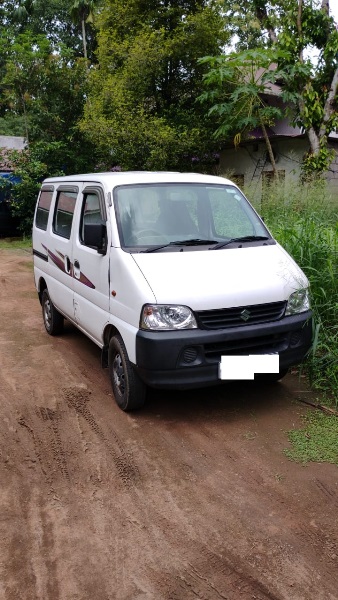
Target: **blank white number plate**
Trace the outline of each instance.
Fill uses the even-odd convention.
[[[279,354],[267,354],[265,355],[232,356],[222,356],[219,365],[219,378],[223,380],[253,380],[255,374],[262,373],[279,373]]]

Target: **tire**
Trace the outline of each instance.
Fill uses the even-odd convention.
[[[282,369],[277,373],[271,373],[259,374],[255,376],[255,380],[260,383],[267,383],[267,384],[279,382],[282,378],[284,378],[288,372],[288,371],[287,367],[286,369]]]
[[[62,332],[64,323],[64,318],[54,306],[51,300],[47,289],[45,289],[42,294],[41,302],[44,325],[46,330],[49,335],[54,336],[59,334]]]
[[[108,366],[111,383],[116,403],[124,411],[130,411],[142,408],[145,402],[146,392],[146,386],[141,380],[133,368],[129,360],[125,346],[119,334],[111,338],[109,346],[108,357]]]

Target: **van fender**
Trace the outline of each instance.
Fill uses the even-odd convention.
[[[103,344],[101,354],[101,364],[104,369],[108,366],[108,351],[110,340],[114,335],[119,334],[123,341],[127,351],[128,357],[131,363],[136,364],[136,337],[138,330],[138,328],[122,320],[112,316],[112,322],[108,323],[105,328],[103,334]]]

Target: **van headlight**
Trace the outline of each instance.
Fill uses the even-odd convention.
[[[309,289],[299,289],[292,293],[289,298],[287,303],[285,315],[292,315],[300,313],[309,310],[310,306]]]
[[[140,328],[144,330],[165,330],[188,329],[197,328],[197,324],[193,312],[187,306],[175,305],[157,305],[147,304],[142,308],[140,323]]]

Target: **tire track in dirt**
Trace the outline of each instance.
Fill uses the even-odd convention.
[[[86,390],[75,388],[67,388],[63,390],[63,395],[68,405],[68,407],[74,409],[76,413],[82,416],[99,439],[105,446],[112,457],[119,476],[125,487],[129,488],[136,483],[140,477],[139,469],[134,463],[131,456],[117,435],[114,430],[109,429],[109,435],[105,433],[103,429],[97,422],[94,416],[87,406],[90,393]],[[112,439],[116,443],[112,444]]]
[[[333,503],[334,507],[338,508],[338,497],[337,493],[328,486],[324,484],[321,480],[317,479],[315,479],[315,484],[319,490],[326,498],[327,499]]]
[[[225,547],[211,549],[202,541],[190,535],[160,513],[152,506],[144,503],[144,495],[140,496],[140,490],[131,486],[129,493],[134,512],[129,522],[146,533],[148,542],[156,548],[161,538],[168,547],[167,551],[173,558],[170,562],[173,570],[169,573],[167,569],[157,571],[149,565],[146,572],[147,580],[151,582],[156,591],[153,597],[163,600],[193,600],[197,598],[205,600],[283,600],[283,596],[278,594],[262,573],[257,574],[257,570],[244,561],[235,553]]]
[[[67,421],[71,415],[59,402],[55,409],[42,406],[26,407],[25,414],[21,414],[18,420],[18,424],[27,431],[32,441],[36,460],[46,482],[55,494],[53,486],[58,473],[62,475],[63,480],[72,485],[71,469],[68,463],[67,452],[64,445],[66,441],[71,441],[72,446],[76,445],[76,439],[69,440],[69,432],[78,431],[82,439],[80,446],[84,453],[88,443],[82,430],[78,427],[68,426]],[[67,407],[75,412],[76,418],[82,418],[106,449],[112,458],[117,474],[123,485],[127,489],[136,484],[140,477],[139,469],[135,464],[131,454],[114,431],[99,424],[87,405],[90,398],[90,392],[80,388],[68,388],[62,391]],[[45,427],[41,427],[41,422]]]
[[[318,528],[312,526],[306,519],[306,515],[300,515],[294,506],[286,506],[283,497],[275,487],[273,480],[263,473],[258,473],[250,467],[252,466],[250,461],[243,460],[243,456],[241,459],[242,464],[247,462],[247,468],[242,469],[238,476],[245,482],[257,484],[265,489],[265,495],[269,496],[274,507],[278,507],[278,511],[276,515],[277,527],[282,531],[281,521],[288,526],[286,528],[294,534],[294,543],[297,547],[300,541],[304,547],[312,548],[318,557],[322,557],[321,572],[326,574],[330,579],[332,576],[332,564],[337,561],[338,551],[338,540],[332,528],[329,535],[324,533]],[[326,485],[320,479],[315,479],[314,482],[316,486],[325,497],[328,504],[332,503],[334,509],[338,505],[338,501],[337,496],[334,490]],[[308,570],[299,568],[299,579],[306,583],[309,576]],[[240,461],[240,457],[236,454],[236,461]]]
[[[64,449],[62,443],[61,436],[59,430],[58,423],[61,419],[62,414],[61,410],[55,410],[45,407],[36,407],[36,415],[49,426],[52,433],[51,438],[51,447],[53,456],[59,470],[67,481],[70,482],[70,476]]]
[[[4,566],[2,577],[3,587],[0,586],[0,597],[9,600],[60,600],[60,583],[57,568],[54,524],[53,519],[44,506],[45,495],[26,482],[22,482],[16,493],[15,503],[18,509],[15,523],[11,518],[13,506],[7,508],[7,534],[2,549],[1,562]]]
[[[25,509],[27,513],[26,523],[33,533],[30,537],[34,548],[33,557],[29,559],[34,573],[35,598],[38,600],[59,600],[60,596],[60,584],[57,566],[56,553],[56,543],[53,519],[46,509],[43,504],[43,499],[35,489]]]
[[[51,487],[53,480],[52,474],[53,472],[53,468],[51,462],[49,461],[48,454],[45,450],[43,440],[35,432],[34,428],[34,424],[30,425],[29,418],[22,415],[18,418],[18,424],[22,427],[27,430],[28,433],[32,440],[35,454],[37,460],[46,483]]]
[[[153,569],[148,574],[151,578],[154,585],[158,588],[159,596],[165,600],[191,600],[197,598],[205,600],[282,600],[282,596],[279,595],[252,574],[248,573],[247,564],[244,571],[238,564],[238,559],[223,553],[221,557],[190,539],[189,541],[190,553],[196,554],[196,560],[184,559],[174,572],[157,574]]]

